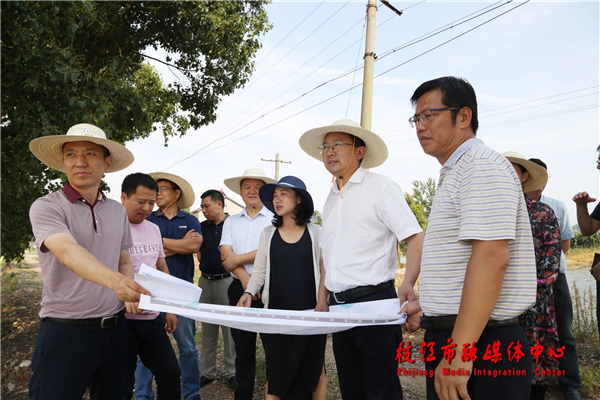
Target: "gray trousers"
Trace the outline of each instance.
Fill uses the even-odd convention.
[[[211,379],[217,379],[216,361],[218,345],[219,325],[216,325],[202,322],[202,343],[200,359],[200,369],[202,376]],[[208,280],[200,276],[198,285],[202,290],[200,302],[210,304],[225,305],[229,305],[229,301],[227,291],[231,283],[233,278],[229,277],[224,279],[216,280]],[[224,345],[224,361],[226,373],[224,378],[229,378],[235,376],[235,348],[229,327],[221,326]]]

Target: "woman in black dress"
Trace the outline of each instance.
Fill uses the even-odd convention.
[[[259,195],[264,205],[275,214],[273,225],[268,227],[262,232],[251,278],[244,294],[238,302],[238,306],[249,307],[252,300],[264,285],[262,293],[262,301],[268,309],[303,310],[314,309],[317,303],[319,283],[321,278],[319,239],[320,227],[309,222],[314,210],[313,201],[304,184],[300,179],[292,176],[283,177],[277,184],[265,184],[260,188]],[[266,355],[268,387],[266,399],[326,399],[326,380],[324,368],[324,358],[326,335],[299,335],[261,334]]]

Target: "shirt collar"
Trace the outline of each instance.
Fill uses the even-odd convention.
[[[268,217],[267,211],[268,211],[266,207],[263,205],[261,209],[258,213],[257,215],[261,214]],[[247,208],[245,206],[244,208],[240,214],[241,218],[243,216],[248,216],[246,217],[250,218],[247,212]]]
[[[229,216],[229,214],[227,213],[225,213],[225,217],[219,224],[215,224],[213,221],[209,220],[205,220],[205,221],[208,227],[212,225],[217,226],[222,225]]]
[[[178,208],[178,212],[177,213],[174,217],[185,217],[185,212]],[[159,210],[152,212],[157,214],[155,215],[158,217],[164,217],[168,219],[164,213],[159,213],[160,209]]]
[[[358,166],[360,167],[357,169],[346,183],[346,184],[350,183],[354,183],[358,184],[362,183],[363,180],[367,172],[362,166]],[[332,186],[332,191],[335,193],[339,193],[339,189],[337,183],[338,178],[336,178],[335,182]]]
[[[479,144],[483,145],[485,143],[481,139],[475,138],[471,138],[462,143],[452,154],[443,166],[442,169],[452,169],[460,157],[469,150],[472,146],[479,145]]]
[[[77,190],[72,187],[69,182],[67,182],[62,189],[63,192],[66,196],[69,201],[73,204],[78,200],[80,200],[84,199]],[[105,196],[103,192],[99,190],[97,200],[100,201],[104,201]]]

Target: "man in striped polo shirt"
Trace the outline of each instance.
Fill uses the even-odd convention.
[[[518,316],[536,301],[536,267],[530,223],[519,180],[509,161],[475,137],[478,126],[476,97],[472,86],[465,80],[453,77],[444,77],[423,83],[410,98],[417,111],[409,120],[416,129],[419,141],[425,153],[436,158],[442,166],[426,234],[421,267],[420,290],[420,305],[424,311],[419,324],[426,330],[423,348],[427,370],[434,370],[434,378],[427,377],[428,399],[493,399],[529,399],[532,368],[530,350],[525,332],[518,323]],[[443,348],[456,350],[455,358],[449,358]]]

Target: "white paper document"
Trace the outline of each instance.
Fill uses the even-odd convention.
[[[134,280],[150,292],[153,297],[163,298],[188,302],[198,302],[202,293],[202,289],[192,283],[183,280],[157,270],[146,265],[142,264],[138,274],[134,274]]]
[[[139,306],[142,309],[173,313],[204,322],[231,327],[252,332],[282,334],[308,335],[332,333],[347,330],[358,326],[402,324],[406,322],[406,314],[398,314],[400,307],[398,299],[393,299],[351,304],[340,306],[331,306],[329,312],[301,311],[249,308],[185,302],[142,295]]]

